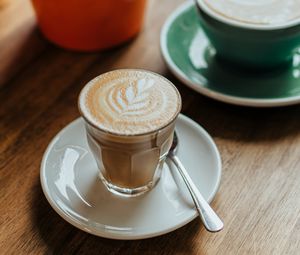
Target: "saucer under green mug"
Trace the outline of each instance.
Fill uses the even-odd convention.
[[[167,20],[164,25],[161,34],[161,46],[162,54],[168,66],[175,76],[188,86],[198,92],[202,94],[220,101],[238,105],[264,107],[268,107],[288,105],[300,103],[300,49],[294,53],[292,63],[286,68],[257,72],[247,72],[233,67],[218,59],[215,50],[210,44],[208,39],[204,33],[199,21],[197,10],[193,2],[188,2],[179,7]]]

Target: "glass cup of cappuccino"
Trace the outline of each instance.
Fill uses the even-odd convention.
[[[98,166],[101,179],[110,192],[127,196],[137,196],[150,190],[159,180],[165,159],[172,143],[175,124],[176,119],[181,109],[181,97],[175,86],[168,79],[149,71],[134,69],[121,69],[102,74],[87,83],[80,93],[78,102],[79,110],[85,121],[87,140]]]

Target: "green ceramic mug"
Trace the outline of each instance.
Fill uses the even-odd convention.
[[[205,4],[203,0],[198,0],[196,1],[199,12],[200,21],[204,31],[220,57],[230,62],[239,66],[254,68],[262,68],[266,69],[275,67],[290,63],[293,57],[293,53],[300,45],[300,18],[297,19],[290,22],[278,25],[259,25],[239,22],[218,14],[212,10]]]

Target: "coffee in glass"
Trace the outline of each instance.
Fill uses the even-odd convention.
[[[79,97],[79,109],[84,119],[85,119],[88,143],[100,169],[100,177],[108,189],[114,193],[132,196],[141,194],[151,189],[159,179],[164,161],[172,143],[175,121],[181,109],[181,100],[180,95],[175,86],[165,78],[157,74],[145,70],[127,69],[122,69],[103,74],[90,81],[82,90]]]

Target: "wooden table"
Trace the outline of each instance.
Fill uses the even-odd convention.
[[[122,47],[101,53],[77,53],[57,48],[45,40],[38,31],[29,0],[0,0],[0,139],[0,204],[1,208],[0,225],[0,254],[265,254],[300,254],[300,106],[268,109],[257,109],[227,105],[207,98],[187,88],[171,75],[161,57],[159,46],[160,29],[168,14],[183,1],[179,0],[165,1],[153,0],[149,1],[146,23],[143,30],[137,38]],[[225,222],[224,230],[216,234],[207,233],[198,219],[171,233],[147,240],[131,241],[120,241],[104,239],[87,234],[65,222],[48,204],[42,192],[39,179],[40,162],[44,151],[51,138],[63,127],[79,116],[76,104],[78,94],[83,85],[92,78],[103,72],[123,67],[135,67],[147,69],[160,73],[173,81],[180,91],[183,99],[183,113],[199,123],[212,135],[222,155],[223,169],[221,185],[212,205]]]

